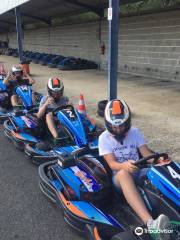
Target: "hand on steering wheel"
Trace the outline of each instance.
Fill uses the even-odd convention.
[[[167,154],[167,157],[159,157],[158,162],[157,163],[161,165],[167,164],[171,162],[171,160]]]
[[[142,167],[144,165],[148,165],[148,160],[153,159],[153,160],[152,164],[156,164],[160,161],[158,160],[162,161],[162,160],[164,161],[168,159],[169,159],[168,156],[168,154],[166,153],[156,153],[154,154],[153,154],[147,157],[145,157],[135,162],[134,165],[138,167]]]

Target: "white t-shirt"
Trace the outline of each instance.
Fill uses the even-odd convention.
[[[99,155],[102,156],[106,154],[108,154],[113,153],[117,160],[117,161],[121,163],[126,161],[129,160],[139,160],[138,148],[145,144],[145,142],[143,134],[137,128],[131,127],[126,136],[124,140],[123,139],[123,144],[122,144],[115,139],[107,130],[102,133],[99,137]]]

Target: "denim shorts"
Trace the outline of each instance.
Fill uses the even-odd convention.
[[[145,177],[148,170],[148,168],[145,168],[141,169],[136,172],[132,174],[134,181],[136,185],[141,185],[142,183],[142,178]],[[112,178],[112,181],[116,189],[117,189],[120,193],[121,189],[119,185],[116,180],[116,174],[118,173],[115,173]]]

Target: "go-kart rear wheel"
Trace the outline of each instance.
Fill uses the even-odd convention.
[[[108,102],[108,100],[102,100],[98,102],[98,110],[100,110],[104,111],[106,106]]]
[[[4,127],[4,133],[7,138],[11,139],[12,138],[11,134],[11,130],[12,130],[10,127],[10,121],[9,120],[5,120],[3,125]]]
[[[107,104],[108,100],[102,100],[98,102],[98,108],[97,113],[100,117],[104,117],[104,114],[105,108]]]

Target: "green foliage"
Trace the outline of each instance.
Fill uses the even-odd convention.
[[[180,6],[180,0],[139,0],[138,2],[126,4],[120,6],[120,14],[122,15],[126,15],[137,14],[151,10],[156,10],[163,9]],[[79,14],[76,10],[76,12],[69,13],[69,15],[63,16],[58,16],[53,18],[52,21],[52,26],[55,26],[69,24],[81,23],[86,22],[95,21],[99,19],[98,15],[92,12],[79,12]],[[47,27],[46,23],[41,22],[37,22],[35,23],[26,25],[26,29],[37,28],[43,27]],[[107,10],[105,10],[105,19],[107,16]]]
[[[164,9],[178,6],[180,4],[180,0],[143,0],[136,3],[132,3],[124,5],[120,7],[120,12],[123,14],[139,13],[144,11],[153,10]]]
[[[72,15],[66,16],[60,18],[60,17],[55,18],[52,20],[52,24],[55,25],[63,24],[74,23],[82,22],[93,21],[97,20],[99,18],[95,13],[91,12],[87,12],[85,13],[81,13],[76,15]]]

